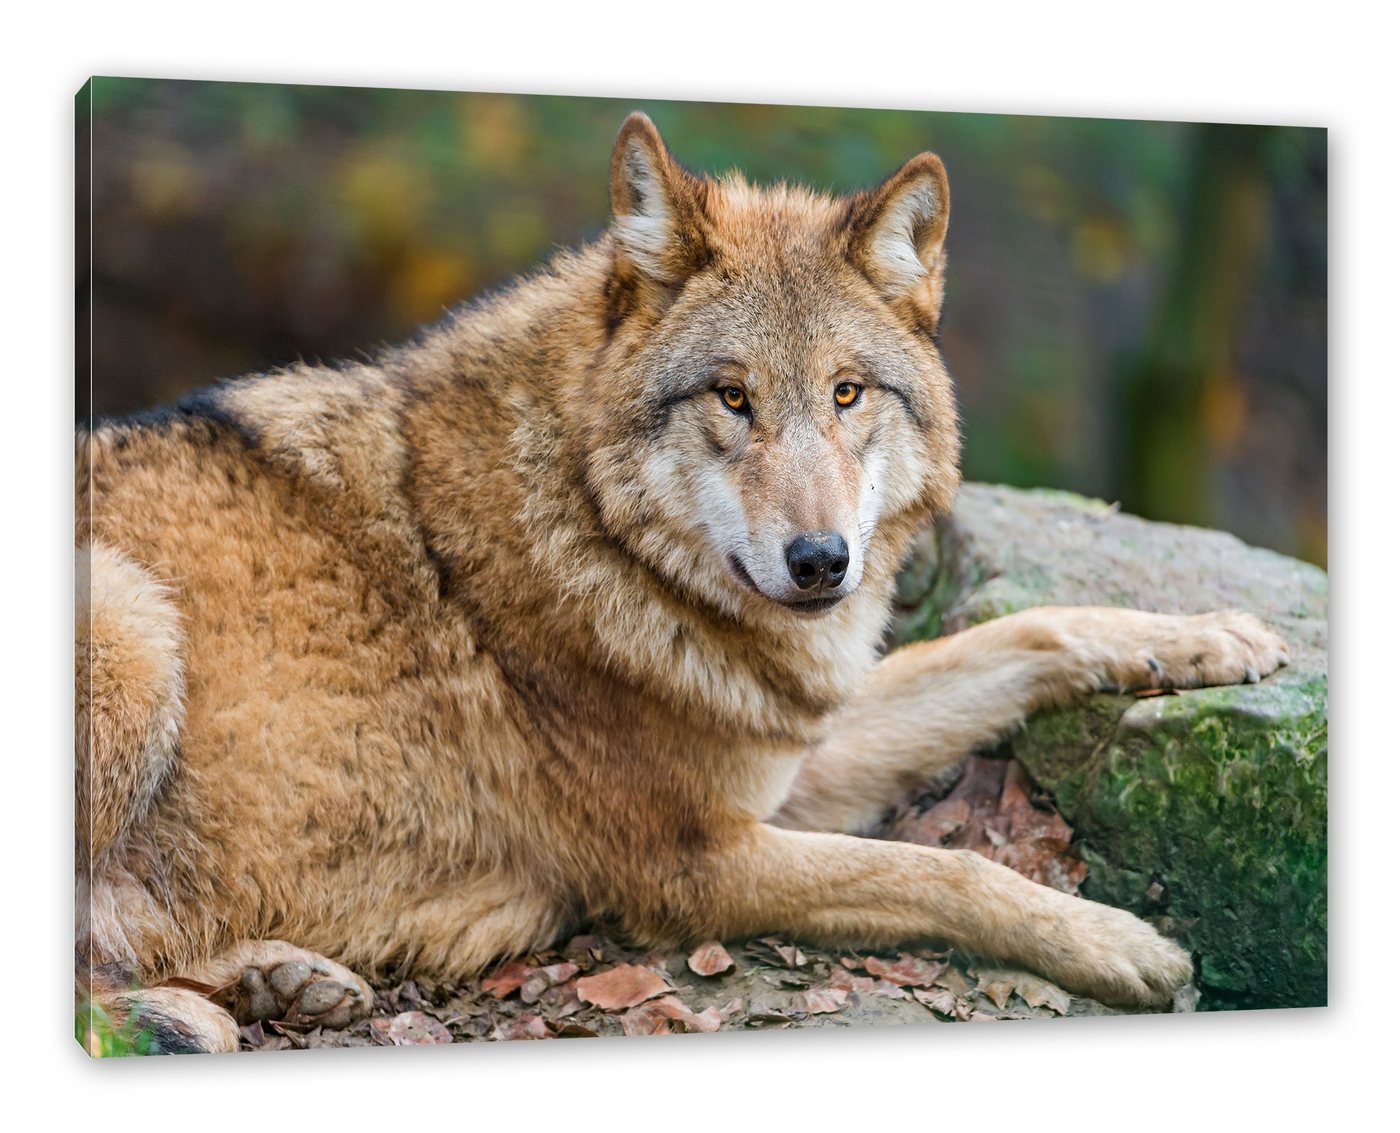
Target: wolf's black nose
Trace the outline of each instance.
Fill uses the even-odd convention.
[[[849,562],[848,544],[841,535],[832,531],[803,532],[786,547],[786,562],[792,578],[799,588],[805,590],[824,587],[835,588],[843,581]]]

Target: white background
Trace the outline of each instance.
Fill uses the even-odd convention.
[[[568,1131],[622,1128],[968,1128],[1302,1128],[1358,1118],[1392,1090],[1395,1070],[1396,727],[1385,728],[1394,701],[1394,475],[1397,145],[1394,41],[1372,5],[1099,4],[817,5],[699,4],[500,6],[507,15],[472,4],[121,3],[96,8],[12,6],[6,19],[0,271],[6,337],[4,480],[12,516],[2,553],[6,742],[0,748],[5,870],[0,1073],[21,1126],[212,1129],[546,1127]],[[998,1026],[771,1033],[643,1040],[319,1052],[252,1058],[87,1062],[71,1035],[71,609],[72,95],[95,74],[1302,124],[1330,127],[1332,311],[1330,464],[1334,647],[1331,843],[1331,1007],[1323,1010]],[[1388,1124],[1394,1115],[1374,1108],[1367,1123]]]

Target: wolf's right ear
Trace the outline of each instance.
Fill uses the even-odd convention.
[[[663,285],[674,285],[703,266],[709,256],[704,237],[706,183],[674,162],[653,122],[644,113],[634,112],[624,121],[612,153],[610,188],[614,232],[621,255],[644,275]]]

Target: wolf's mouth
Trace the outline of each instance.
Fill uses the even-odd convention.
[[[838,595],[788,601],[772,598],[761,589],[736,555],[730,554],[727,561],[732,572],[744,586],[760,596],[798,614],[818,614],[834,607],[844,600],[847,595]]]
[[[794,612],[806,614],[813,614],[823,612],[841,603],[845,599],[845,594],[825,597],[780,603]]]
[[[767,597],[735,554],[728,555],[728,564],[731,570],[739,580],[745,586],[761,596]]]

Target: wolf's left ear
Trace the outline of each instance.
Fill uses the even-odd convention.
[[[854,198],[848,219],[849,255],[853,263],[896,306],[907,306],[915,317],[931,329],[936,326],[943,295],[944,242],[948,226],[949,196],[947,177],[941,160],[930,152],[913,157],[880,186]]]
[[[701,267],[708,257],[704,236],[704,203],[708,185],[674,161],[652,121],[644,114],[636,111],[626,119],[615,142],[611,164],[610,192],[613,215],[613,229],[622,256],[643,274],[664,285],[674,285]]]

